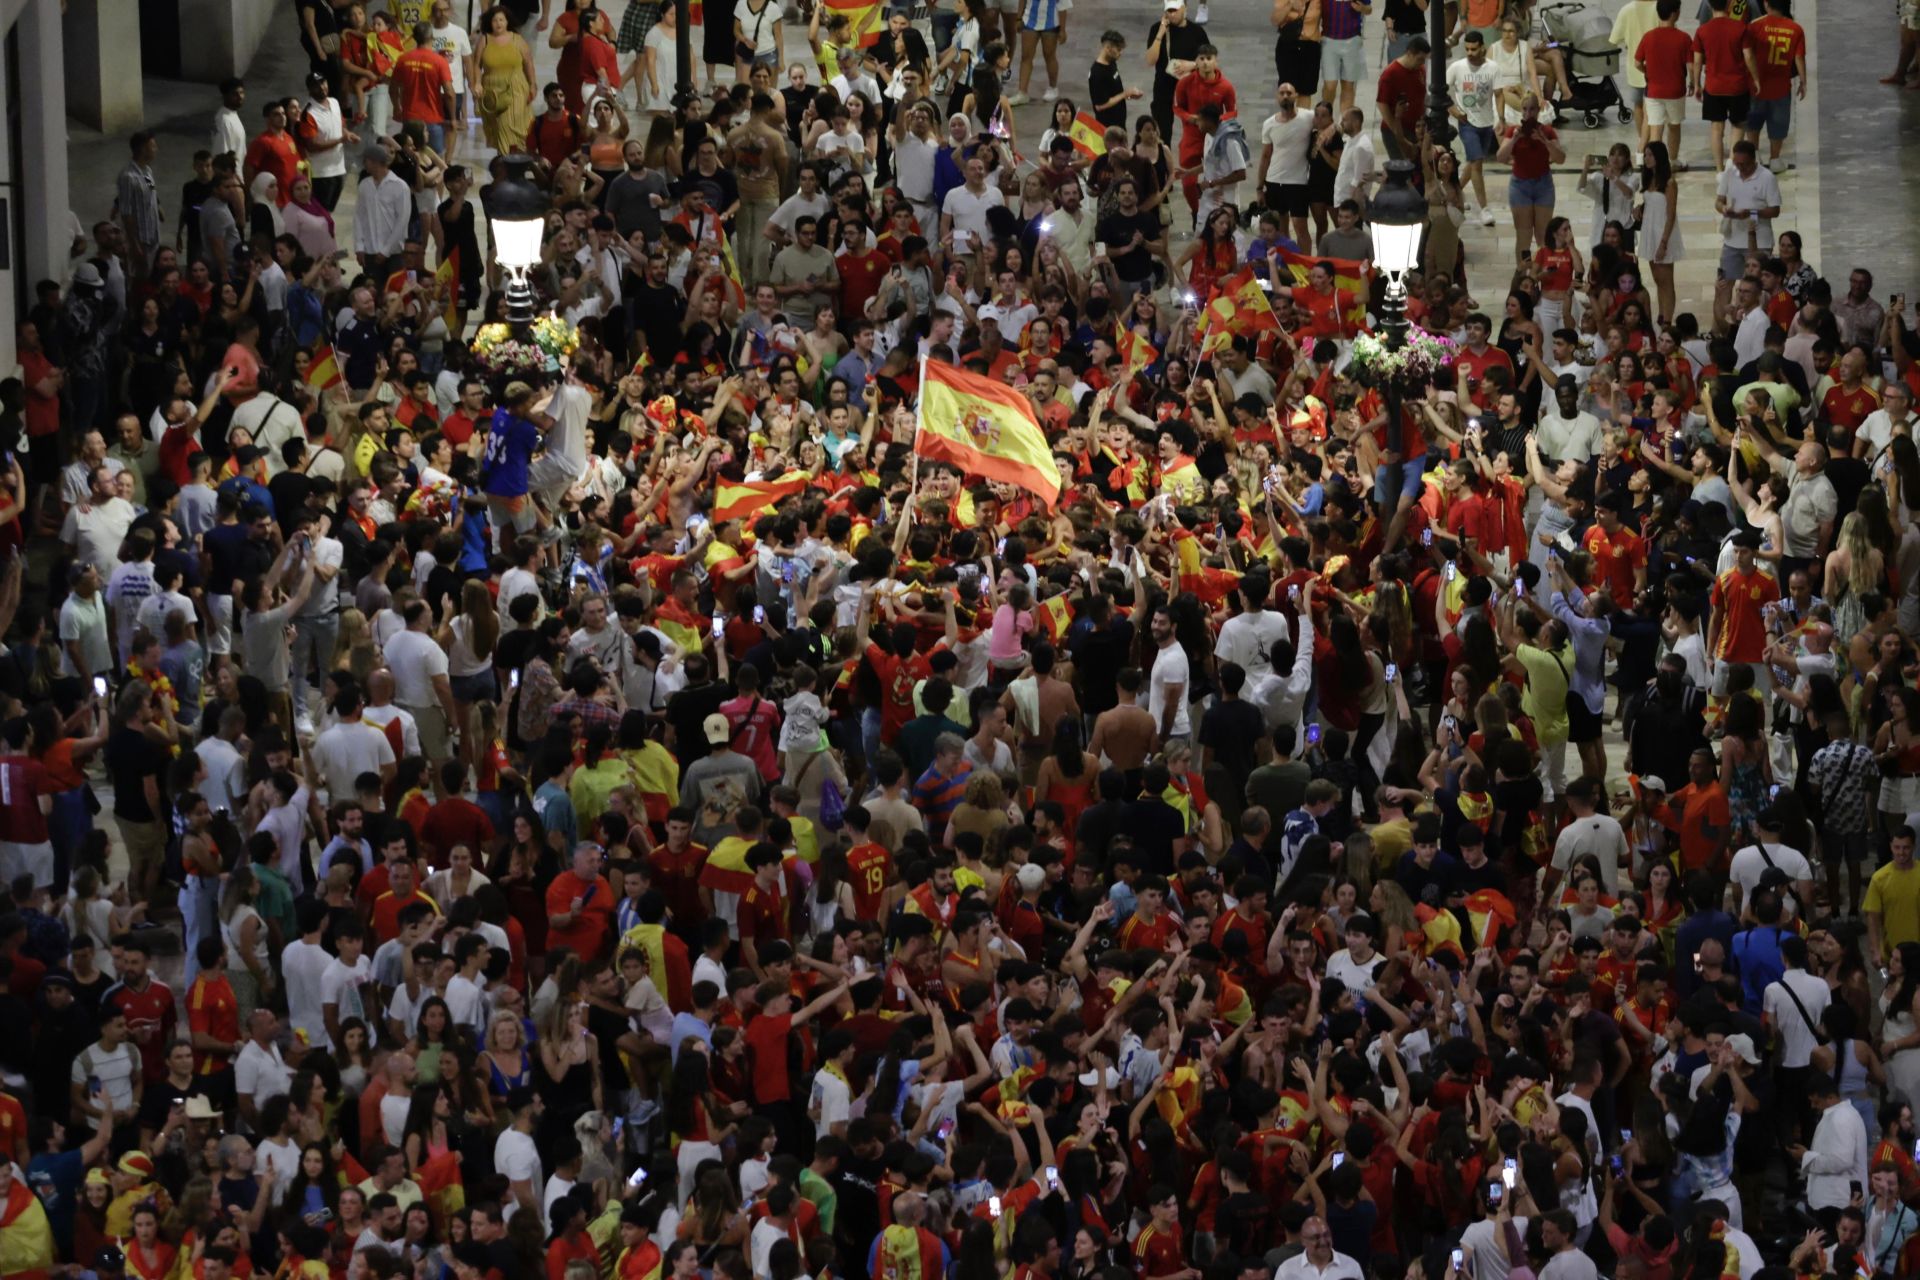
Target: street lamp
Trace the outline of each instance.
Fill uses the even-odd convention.
[[[1428,83],[1426,119],[1428,146],[1446,146],[1452,141],[1456,133],[1449,111],[1451,100],[1447,85],[1447,69],[1446,12],[1450,6],[1440,3],[1429,3],[1428,8],[1428,39],[1431,46],[1428,62]]]
[[[1374,262],[1386,285],[1381,319],[1391,347],[1398,348],[1404,340],[1407,324],[1405,319],[1406,275],[1417,265],[1419,249],[1428,214],[1427,200],[1412,186],[1417,167],[1410,161],[1398,158],[1385,164],[1385,184],[1371,202],[1369,212]]]
[[[527,177],[534,158],[525,154],[511,154],[502,158],[507,175],[492,185],[484,195],[490,224],[494,255],[506,278],[507,321],[518,330],[531,325],[536,316],[536,302],[529,276],[530,269],[540,261],[546,217],[550,204],[547,196]]]
[[[677,109],[684,109],[696,99],[693,74],[693,60],[691,40],[691,0],[673,0],[676,14],[675,50],[676,58],[676,82],[671,104]]]

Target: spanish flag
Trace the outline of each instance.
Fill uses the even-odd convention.
[[[416,1181],[425,1199],[433,1211],[436,1221],[445,1221],[465,1206],[466,1202],[459,1155],[452,1150],[428,1159],[417,1172]]]
[[[1260,332],[1278,332],[1280,328],[1260,280],[1249,265],[1218,283],[1202,317],[1203,353],[1212,354],[1227,346],[1233,337],[1254,335]]]
[[[795,470],[773,480],[735,483],[722,482],[717,486],[715,502],[710,517],[714,524],[754,516],[773,509],[782,500],[805,490],[808,483],[808,473]]]
[[[859,47],[865,48],[875,46],[879,41],[883,25],[880,19],[882,0],[825,0],[825,6],[830,13],[844,14],[849,20],[851,31]]]
[[[676,599],[669,595],[664,595],[658,607],[654,625],[665,634],[686,654],[701,652],[704,645],[706,632],[699,619],[685,611]]]
[[[1071,603],[1063,593],[1052,597],[1040,603],[1040,622],[1047,630],[1054,645],[1061,644],[1074,615]]]
[[[445,293],[445,306],[443,318],[449,333],[455,339],[461,337],[463,328],[459,313],[459,251],[456,245],[438,265],[435,272],[436,283]]]
[[[1161,353],[1145,336],[1132,329],[1126,329],[1121,332],[1116,343],[1116,351],[1122,358],[1127,372],[1134,376],[1160,359]]]
[[[343,377],[332,347],[322,341],[312,352],[306,378],[308,384],[318,390],[324,390],[342,384]]]
[[[698,883],[712,891],[741,895],[754,885],[754,876],[745,863],[746,854],[752,846],[739,836],[730,836],[718,842],[711,851],[698,876]]]
[[[952,365],[928,361],[924,364],[914,449],[917,454],[953,464],[966,473],[1012,484],[1034,495],[1043,507],[1051,508],[1059,498],[1060,478],[1048,442],[1029,401],[1004,383],[959,370]]]
[[[1096,159],[1106,154],[1106,146],[1104,138],[1105,128],[1090,112],[1081,112],[1075,118],[1068,134],[1078,155],[1089,161]]]
[[[1348,322],[1356,326],[1364,325],[1370,264],[1356,260],[1337,259],[1299,253],[1283,247],[1277,247],[1277,253],[1291,276],[1291,285],[1300,286],[1308,285],[1308,273],[1313,266],[1325,263],[1333,268],[1335,274],[1334,289],[1350,291],[1354,299],[1354,305],[1345,316]],[[1286,283],[1276,279],[1275,285]]]
[[[1518,927],[1518,913],[1507,895],[1496,890],[1482,889],[1468,896],[1464,904],[1472,930],[1474,943],[1480,947],[1491,947],[1502,951],[1506,932]]]
[[[5,1197],[0,1199],[0,1273],[12,1280],[47,1280],[55,1263],[54,1243],[49,1221],[39,1198],[28,1186],[24,1174],[16,1170]]]

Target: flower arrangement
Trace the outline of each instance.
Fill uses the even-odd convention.
[[[510,377],[531,379],[559,372],[562,360],[578,349],[579,335],[576,327],[557,315],[544,315],[534,321],[528,338],[517,338],[511,326],[497,323],[481,326],[470,346],[480,370],[496,379]]]
[[[1388,382],[1413,383],[1423,382],[1453,361],[1458,347],[1448,336],[1428,331],[1417,325],[1409,325],[1404,342],[1396,351],[1384,336],[1364,334],[1356,338],[1353,344],[1351,363],[1355,376],[1364,382],[1376,385]]]

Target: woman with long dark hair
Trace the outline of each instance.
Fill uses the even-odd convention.
[[[1886,984],[1879,1003],[1882,1019],[1880,1056],[1885,1065],[1891,1090],[1910,1103],[1920,1096],[1920,942],[1902,942],[1894,947],[1889,957]]]
[[[1665,141],[1654,140],[1647,143],[1643,151],[1639,217],[1643,261],[1651,267],[1656,287],[1659,321],[1663,325],[1675,315],[1676,300],[1674,266],[1684,255],[1684,245],[1678,222],[1679,186]]]
[[[1062,807],[1061,829],[1067,836],[1069,857],[1073,848],[1073,837],[1080,815],[1095,802],[1099,769],[1098,759],[1085,750],[1080,718],[1075,715],[1062,715],[1056,723],[1051,752],[1040,764],[1034,788],[1034,804],[1051,801]]]

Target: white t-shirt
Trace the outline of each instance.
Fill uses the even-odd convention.
[[[998,187],[989,183],[977,194],[963,184],[952,189],[944,197],[942,212],[952,218],[954,231],[966,230],[972,238],[969,248],[977,248],[989,239],[988,209],[1005,206],[1005,197]]]
[[[1366,990],[1374,985],[1375,975],[1385,960],[1384,956],[1377,952],[1364,964],[1354,960],[1349,950],[1344,948],[1333,953],[1326,963],[1326,977],[1340,980],[1358,1000]]]
[[[1257,613],[1241,613],[1229,619],[1222,625],[1217,638],[1215,650],[1217,661],[1237,663],[1250,676],[1268,673],[1271,669],[1270,655],[1274,645],[1290,636],[1290,629],[1284,614],[1270,610],[1262,610]]]
[[[464,60],[472,55],[472,47],[467,31],[455,24],[442,27],[431,27],[429,34],[431,47],[451,64],[452,76],[452,90],[456,95],[466,92]]]
[[[1493,98],[1500,75],[1490,60],[1483,60],[1479,67],[1472,66],[1463,56],[1448,65],[1447,83],[1454,104],[1464,112],[1467,124],[1479,129],[1494,127],[1496,120]]]
[[[133,1081],[143,1069],[137,1046],[129,1039],[125,1041],[112,1053],[103,1050],[97,1042],[82,1052],[73,1062],[70,1075],[71,1082],[85,1086],[91,1076],[100,1082],[101,1093],[112,1102],[116,1113],[131,1113],[134,1108]]]
[[[1716,194],[1727,198],[1729,208],[1737,210],[1755,210],[1780,207],[1782,203],[1779,185],[1776,176],[1763,165],[1757,165],[1751,177],[1742,177],[1738,170],[1730,164],[1719,176]],[[1723,218],[1723,245],[1744,251],[1748,246],[1749,218],[1743,215]],[[1756,248],[1770,251],[1774,244],[1773,219],[1762,217],[1754,224]]]
[[[1814,1024],[1818,1023],[1831,1001],[1831,991],[1825,980],[1802,969],[1787,970],[1780,979],[1768,985],[1763,994],[1763,1009],[1769,1024],[1776,1030],[1781,1042],[1779,1065],[1785,1068],[1802,1068],[1809,1065],[1810,1055],[1816,1044]],[[1800,1007],[1795,1007],[1796,997]]]
[[[318,142],[344,139],[343,113],[338,99],[330,98],[323,101],[309,100],[304,107],[303,127],[310,120]],[[312,178],[344,177],[347,172],[346,144],[308,152]],[[268,455],[277,464],[280,460],[278,450],[273,448]],[[456,62],[454,71],[456,90],[459,84],[460,71]]]
[[[294,1031],[305,1031],[309,1045],[326,1043],[322,1005],[322,978],[327,968],[334,963],[333,957],[321,946],[296,938],[283,949],[281,961],[288,1003],[288,1020]]]
[[[277,1207],[284,1198],[287,1189],[298,1170],[300,1161],[300,1146],[295,1141],[279,1142],[269,1139],[261,1142],[256,1146],[255,1170],[266,1171],[271,1159],[271,1203]]]
[[[752,46],[756,55],[778,54],[780,50],[776,38],[777,25],[782,19],[783,9],[769,0],[756,12],[749,0],[737,0],[732,16],[739,23],[744,42]]]
[[[851,1096],[848,1082],[823,1068],[816,1073],[812,1085],[810,1108],[816,1111],[816,1137],[825,1137],[833,1124],[846,1122],[850,1118]]]
[[[449,670],[447,654],[433,637],[423,632],[404,630],[385,644],[384,651],[395,682],[394,701],[404,706],[439,706],[432,677],[447,675]]]
[[[321,975],[320,992],[322,1005],[336,1005],[336,1016],[341,1024],[354,1016],[368,1022],[368,1014],[362,999],[362,989],[370,978],[372,961],[363,953],[351,969],[338,958],[333,958]],[[334,1049],[323,1028],[321,1035],[315,1042],[326,1042]]]
[[[1170,737],[1191,733],[1188,696],[1190,692],[1190,671],[1187,655],[1177,642],[1160,649],[1154,661],[1150,680],[1148,709],[1158,725],[1163,723],[1167,688],[1177,685],[1181,687]]]
[[[260,1047],[257,1041],[250,1040],[234,1061],[235,1087],[239,1096],[252,1098],[257,1109],[272,1098],[287,1093],[292,1082],[292,1072],[288,1069],[277,1045],[268,1050]]]
[[[1729,878],[1740,887],[1742,904],[1747,902],[1769,868],[1768,859],[1792,881],[1813,879],[1810,864],[1801,853],[1783,844],[1765,842],[1763,850],[1760,844],[1745,847],[1736,853],[1729,868]],[[1792,895],[1782,895],[1783,908],[1788,916],[1793,916],[1795,903]]]
[[[1575,858],[1591,854],[1598,858],[1603,891],[1609,895],[1617,894],[1619,867],[1626,863],[1630,855],[1624,831],[1617,820],[1606,814],[1595,814],[1573,820],[1562,830],[1556,842],[1552,866],[1563,872],[1569,871]]]
[[[496,1172],[510,1181],[524,1181],[538,1190],[542,1185],[541,1162],[532,1136],[510,1127],[497,1137],[494,1161]],[[503,1198],[504,1211],[503,1220],[510,1220],[519,1207],[516,1198],[510,1190]]]
[[[1468,1226],[1462,1234],[1461,1243],[1463,1248],[1472,1250],[1473,1280],[1507,1280],[1510,1269],[1509,1261],[1495,1245],[1496,1236],[1502,1232],[1493,1221],[1484,1219]],[[1528,1219],[1516,1216],[1512,1221],[1516,1231],[1524,1238]]]
[[[337,800],[354,796],[354,781],[363,773],[378,773],[382,768],[396,763],[394,753],[385,733],[361,720],[339,722],[320,734],[313,743],[313,763],[317,766],[330,797]]]
[[[1309,154],[1312,132],[1312,115],[1297,109],[1290,120],[1277,113],[1269,117],[1262,126],[1261,142],[1272,149],[1270,162],[1264,177],[1265,182],[1278,185],[1305,185],[1309,178]]]
[[[507,570],[502,574],[498,600],[500,623],[503,631],[515,629],[517,624],[509,616],[509,609],[514,599],[522,595],[532,594],[538,597],[540,589],[537,576],[533,572],[516,566]],[[537,611],[533,621],[538,622],[540,615]],[[665,584],[655,584],[657,589]]]

